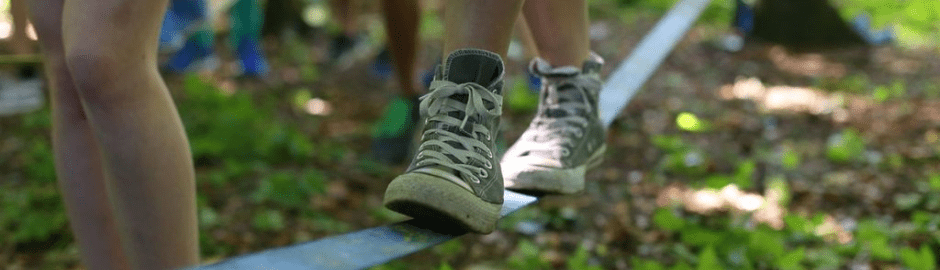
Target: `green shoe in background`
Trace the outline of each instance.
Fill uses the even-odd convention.
[[[602,160],[606,147],[606,131],[599,119],[598,104],[598,95],[602,85],[599,72],[604,60],[592,53],[590,59],[580,68],[572,66],[554,67],[540,58],[534,59],[530,65],[530,71],[543,79],[537,113],[528,128],[505,154],[501,162],[506,188],[513,190],[569,194],[580,192],[584,189],[585,173],[588,168],[599,164]]]
[[[408,215],[442,230],[467,230],[478,233],[492,232],[499,217],[503,199],[503,186],[500,168],[495,158],[495,140],[502,110],[502,80],[504,69],[501,58],[496,53],[475,49],[464,49],[452,52],[437,72],[429,93],[421,98],[420,108],[424,121],[422,137],[414,158],[406,173],[394,179],[387,188],[384,199],[385,206],[400,213]]]
[[[401,164],[405,162],[411,149],[411,146],[420,115],[418,106],[420,102],[417,97],[410,98],[400,97],[395,97],[388,104],[379,120],[373,124],[372,131],[372,155],[375,160],[387,164]]]

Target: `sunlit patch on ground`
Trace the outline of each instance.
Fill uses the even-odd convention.
[[[657,196],[656,201],[659,207],[679,206],[690,212],[702,215],[719,215],[726,212],[743,213],[750,213],[752,221],[761,224],[765,224],[775,229],[780,230],[784,228],[784,217],[789,213],[780,203],[782,195],[779,190],[769,189],[766,195],[741,191],[736,185],[731,184],[719,189],[706,188],[694,189],[675,184],[662,189]],[[814,234],[832,243],[846,244],[852,241],[852,234],[840,223],[830,215],[825,215],[823,222],[812,229]]]
[[[11,36],[13,31],[11,22],[5,21],[0,21],[0,39],[5,39],[10,37]]]
[[[827,93],[821,90],[804,87],[792,86],[776,86],[766,87],[758,78],[738,79],[734,84],[724,86],[720,88],[719,94],[722,98],[727,100],[732,99],[750,100],[758,104],[761,109],[766,112],[807,113],[819,115],[822,114],[834,113],[837,119],[843,119],[846,117],[840,107],[840,101],[843,97]]]
[[[734,183],[719,189],[706,188],[698,189],[693,189],[678,185],[671,185],[660,191],[656,199],[657,205],[661,207],[673,205],[681,206],[688,211],[700,214],[711,214],[716,212],[727,211],[750,213],[754,214],[753,219],[758,222],[767,224],[772,227],[780,229],[783,225],[782,217],[784,213],[776,200],[779,195],[770,192],[767,196],[741,191]]]
[[[843,64],[829,61],[822,55],[817,53],[799,54],[790,53],[780,46],[774,46],[768,51],[767,56],[779,69],[793,74],[797,74],[806,76],[821,77],[843,77],[846,73],[846,68]]]
[[[324,116],[332,113],[333,109],[332,105],[328,102],[322,99],[318,98],[312,98],[305,103],[305,108],[306,112],[312,115]]]

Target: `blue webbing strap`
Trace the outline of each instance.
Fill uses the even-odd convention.
[[[629,57],[607,78],[607,82],[600,93],[599,102],[600,117],[605,126],[609,126],[637,92],[641,89],[642,85],[649,79],[669,53],[697,19],[711,0],[683,0],[670,9],[634,49]]]
[[[192,268],[192,270],[239,269],[275,269],[282,270],[305,269],[328,269],[332,270],[368,268],[436,245],[459,236],[432,231],[422,228],[412,221],[398,223],[320,239],[312,241],[231,258],[218,263]],[[680,0],[658,23],[608,79],[600,94],[600,110],[602,122],[608,127],[617,115],[627,104],[649,78],[704,9],[711,0]],[[501,216],[505,216],[519,209],[535,202],[537,198],[506,190]]]
[[[332,270],[351,269],[361,269],[387,262],[457,237],[461,235],[444,234],[422,228],[411,220],[398,223],[320,239],[304,243],[231,258],[221,262],[196,268],[193,270],[238,269],[276,269],[280,270],[297,269],[328,269]],[[536,201],[537,198],[506,190],[501,215],[505,216]]]

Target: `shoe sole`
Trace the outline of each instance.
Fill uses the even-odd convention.
[[[396,178],[388,185],[384,198],[384,205],[393,211],[410,216],[418,220],[427,222],[431,226],[445,230],[452,230],[456,228],[483,234],[492,232],[500,215],[501,204],[485,202],[474,194],[466,189],[443,179],[418,173],[409,173]]]
[[[606,145],[603,145],[594,152],[586,164],[568,169],[556,169],[537,166],[526,166],[517,169],[518,171],[514,173],[504,173],[505,187],[510,190],[524,192],[550,193],[561,194],[575,194],[584,190],[585,182],[585,176],[587,169],[595,168],[601,164],[606,150]]]

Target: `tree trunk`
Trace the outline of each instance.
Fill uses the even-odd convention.
[[[811,50],[866,45],[863,39],[850,28],[835,9],[826,0],[761,0],[755,7],[755,16],[753,36],[761,40],[780,44],[794,50]]]
[[[263,36],[277,35],[286,29],[294,29],[300,34],[306,34],[311,28],[303,21],[302,16],[305,1],[299,0],[267,0],[265,7],[265,14],[262,32]]]

